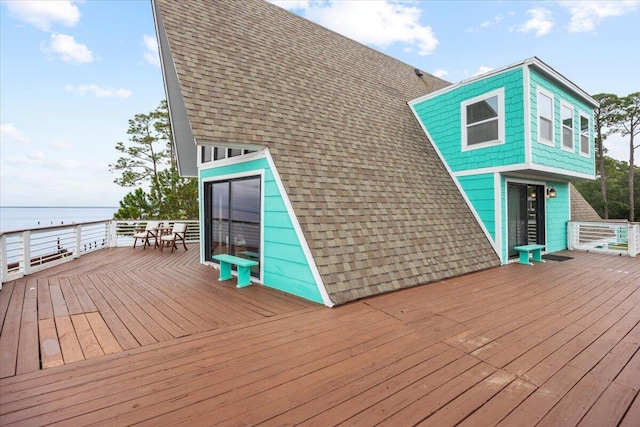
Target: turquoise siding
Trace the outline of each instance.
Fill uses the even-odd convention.
[[[567,183],[551,182],[547,182],[547,187],[552,187],[556,189],[557,193],[557,197],[552,199],[546,199],[546,238],[547,252],[554,252],[567,249],[567,224],[570,219],[570,208],[569,186]]]
[[[483,174],[479,175],[458,177],[458,180],[463,190],[469,199],[485,227],[495,242],[496,238],[495,203],[494,178],[494,174]]]
[[[593,108],[557,86],[531,69],[530,74],[530,99],[532,154],[532,162],[540,165],[568,170],[575,172],[593,175],[595,171],[594,152],[594,130]],[[554,147],[547,145],[538,142],[538,119],[537,98],[538,88],[542,89],[547,93],[554,96]],[[561,108],[562,102],[572,106],[574,112],[573,116],[574,122],[574,149],[572,153],[561,148],[562,142]],[[590,132],[590,145],[588,158],[580,154],[580,112],[589,118]]]
[[[453,172],[465,170],[524,163],[525,159],[524,105],[523,74],[522,67],[503,72],[493,76],[466,84],[452,90],[422,101],[414,105],[415,111]],[[500,88],[504,88],[505,116],[505,143],[498,145],[461,152],[462,142],[461,103],[465,101]]]
[[[321,295],[289,215],[282,195],[279,190],[272,172],[266,159],[260,159],[240,163],[200,170],[200,189],[202,195],[203,187],[203,180],[223,176],[230,176],[252,172],[259,173],[264,170],[264,186],[262,190],[262,198],[264,215],[263,220],[263,266],[264,276],[262,280],[264,285],[319,303],[323,303]],[[203,203],[201,203],[201,222],[204,218]],[[205,251],[203,238],[201,251]],[[200,223],[203,231],[204,223]]]

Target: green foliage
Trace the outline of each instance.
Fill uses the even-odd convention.
[[[146,219],[152,217],[153,212],[152,208],[147,199],[147,195],[141,188],[137,188],[134,192],[129,193],[119,202],[120,208],[114,215],[114,219],[124,220],[125,219]]]
[[[623,161],[619,161],[608,156],[604,156],[606,183],[606,193],[608,197],[609,219],[627,219],[630,213],[628,200],[629,188],[629,164]],[[601,187],[601,177],[593,181],[582,180],[574,182],[575,187],[579,190],[582,195],[601,216],[603,216],[604,206],[604,202]],[[635,201],[635,221],[640,221],[640,169],[635,167],[634,185]]]
[[[604,219],[622,219],[621,212],[627,212],[626,218],[631,221],[638,220],[637,210],[638,200],[637,170],[634,157],[635,151],[640,145],[633,141],[640,132],[640,92],[636,92],[624,97],[619,97],[613,94],[598,94],[593,97],[601,104],[594,112],[595,125],[596,169],[600,195],[593,194],[594,185],[588,184],[578,184],[577,187],[582,189],[583,194],[592,204]],[[607,160],[603,143],[607,136],[616,133],[629,138],[629,163],[611,165],[612,159]],[[627,203],[623,202],[624,197],[620,197],[620,192],[624,190]],[[588,198],[585,193],[592,194]],[[616,174],[611,178],[610,173]]]
[[[198,219],[198,194],[197,179],[180,177],[177,168],[177,161],[173,147],[167,104],[164,99],[157,109],[147,114],[137,114],[129,122],[129,128],[127,132],[130,137],[130,146],[122,142],[117,142],[115,149],[122,154],[115,164],[110,165],[110,171],[121,173],[113,182],[124,187],[138,187],[134,192],[128,193],[120,203],[120,208],[114,216],[115,219]],[[150,193],[145,192],[139,186],[147,184]]]

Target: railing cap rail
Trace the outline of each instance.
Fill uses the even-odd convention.
[[[5,235],[22,233],[26,231],[50,231],[82,225],[88,225],[112,222],[116,222],[120,223],[127,222],[134,222],[138,223],[156,220],[157,221],[169,222],[173,223],[178,222],[189,222],[200,221],[197,219],[105,219],[101,220],[98,220],[82,222],[74,222],[66,224],[51,225],[31,228],[13,230],[1,231],[0,236]]]
[[[110,219],[105,219],[101,220],[97,220],[84,222],[74,222],[66,224],[53,225],[38,227],[24,229],[10,230],[0,232],[0,236],[7,234],[11,234],[22,233],[26,231],[50,231],[58,229],[73,227],[81,225],[88,225],[93,224],[106,223],[114,220]]]

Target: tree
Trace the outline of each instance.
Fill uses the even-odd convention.
[[[146,219],[151,217],[153,213],[153,210],[147,199],[147,195],[141,188],[137,188],[134,192],[129,193],[119,202],[120,208],[114,215],[114,219]]]
[[[607,177],[606,185],[606,189],[608,196],[608,201],[609,217],[613,219],[620,219],[629,218],[630,213],[630,209],[628,201],[629,187],[628,179],[629,173],[629,166],[627,162],[614,159],[605,155],[604,160],[605,165],[604,170]],[[586,200],[591,204],[601,217],[603,214],[604,203],[601,190],[602,176],[593,181],[585,180],[575,181],[574,185]],[[635,182],[634,186],[636,207],[635,211],[636,221],[640,220],[640,168],[636,167],[634,176]]]
[[[116,142],[116,150],[122,154],[115,164],[109,165],[111,171],[122,173],[113,182],[124,187],[139,187],[133,193],[128,193],[120,203],[120,210],[113,216],[117,219],[185,219],[198,217],[198,193],[197,180],[193,178],[183,178],[178,175],[176,155],[173,146],[167,103],[164,99],[155,110],[147,114],[137,114],[130,120],[127,133],[130,137],[130,145],[120,142]],[[146,185],[149,189],[148,193],[142,190],[141,185]]]
[[[634,183],[635,171],[634,154],[635,150],[640,145],[635,145],[634,137],[640,133],[640,92],[636,92],[618,99],[615,104],[614,109],[611,115],[611,126],[614,132],[618,132],[623,136],[629,136],[629,162],[628,191],[629,221],[634,221],[635,217],[635,198]]]
[[[597,172],[600,176],[600,187],[603,203],[603,209],[602,218],[609,219],[609,214],[606,181],[605,154],[607,150],[604,146],[604,141],[608,135],[606,128],[611,124],[611,116],[614,106],[619,98],[616,95],[603,93],[594,95],[594,98],[598,101],[600,105],[594,112],[596,137],[595,139],[597,162]]]

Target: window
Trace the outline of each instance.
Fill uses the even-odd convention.
[[[463,150],[474,149],[504,143],[504,94],[502,89],[465,102],[462,105],[462,110]]]
[[[243,155],[255,152],[255,150],[241,149],[221,147],[202,146],[200,155],[201,163],[207,163],[213,161],[223,160],[229,158]]]
[[[201,163],[206,163],[212,161],[212,151],[211,147],[203,146],[201,148]]]
[[[216,160],[221,160],[227,158],[227,149],[222,147],[214,147],[213,150],[214,150],[214,154],[213,159]]]
[[[573,109],[566,105],[562,105],[561,115],[562,121],[562,148],[566,150],[573,151],[574,147],[574,136],[573,113]]]
[[[205,248],[205,260],[212,261],[212,255],[227,254],[260,262],[261,220],[261,179],[258,175],[251,177],[212,182],[205,182]],[[259,266],[251,267],[251,274],[259,277]]]
[[[553,115],[553,97],[539,91],[537,95],[538,123],[538,139],[540,143],[554,146],[554,140],[553,133],[554,135]]]
[[[580,153],[588,156],[590,153],[590,133],[589,118],[581,114],[580,117]]]

